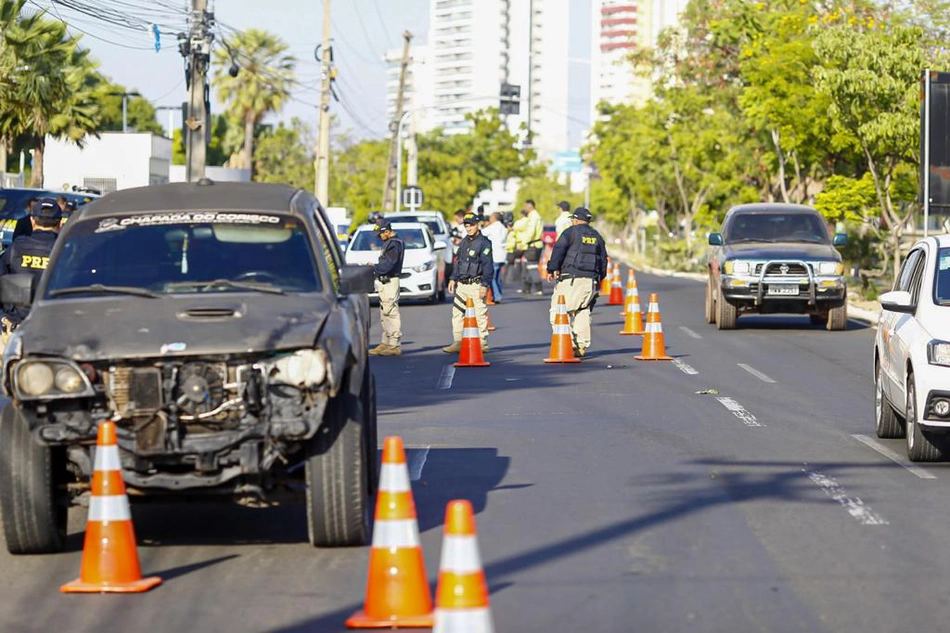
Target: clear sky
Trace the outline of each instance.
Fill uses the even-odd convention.
[[[119,83],[139,91],[156,105],[180,105],[187,97],[184,81],[183,61],[178,52],[174,33],[187,30],[186,0],[82,0],[69,4],[91,7],[94,17],[61,5],[55,0],[29,0],[29,6],[45,8],[68,23],[75,31],[84,30],[83,43],[100,63],[100,70]],[[409,30],[420,44],[427,41],[429,0],[332,0],[332,31],[334,39],[334,57],[339,70],[337,88],[342,102],[330,105],[345,127],[358,136],[384,136],[387,126],[385,119],[385,65],[381,60],[386,50],[400,45],[402,31]],[[297,60],[298,85],[291,100],[278,118],[300,117],[316,125],[319,78],[319,67],[314,58],[314,49],[322,34],[322,0],[208,0],[219,24],[217,36],[252,27],[273,31],[286,41]],[[590,14],[589,0],[571,0],[570,79],[571,145],[579,144],[588,119],[589,69]],[[145,24],[155,21],[166,34],[160,36],[161,52],[154,52],[154,37]],[[131,29],[105,21],[108,15],[115,15],[114,22],[131,22]],[[161,124],[167,125],[167,113],[158,113]],[[220,111],[220,105],[213,105],[213,111]],[[177,112],[175,125],[181,124]]]

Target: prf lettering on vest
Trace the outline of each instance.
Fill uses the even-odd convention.
[[[582,243],[587,244],[595,245],[597,243],[597,239],[595,237],[583,236],[582,237]]]
[[[47,256],[22,255],[21,260],[21,267],[25,268],[46,270],[50,258]]]

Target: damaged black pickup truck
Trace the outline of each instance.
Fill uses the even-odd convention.
[[[33,288],[28,276],[10,275],[0,278],[0,303],[31,306],[29,317],[14,331],[3,354],[2,389],[11,402],[0,412],[0,509],[8,551],[19,554],[58,551],[64,546],[67,507],[83,498],[91,475],[98,422],[111,419],[117,422],[123,474],[132,500],[179,496],[234,499],[253,506],[294,500],[306,502],[309,539],[315,547],[365,544],[369,534],[369,497],[374,493],[376,450],[376,393],[367,355],[372,268],[345,266],[332,227],[318,201],[309,193],[283,185],[195,182],[120,191],[88,204],[73,216],[58,239],[45,275]]]

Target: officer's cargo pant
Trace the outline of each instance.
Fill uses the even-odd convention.
[[[542,289],[542,282],[540,276],[539,267],[540,255],[541,251],[537,248],[530,248],[525,251],[525,268],[523,280],[523,292],[528,294],[536,290],[540,292]]]
[[[395,277],[384,283],[378,280],[376,282],[379,297],[380,313],[380,322],[382,333],[381,344],[396,347],[400,346],[401,330],[401,320],[398,303],[400,295],[399,278]]]
[[[598,283],[593,279],[576,277],[558,282],[553,292],[550,313],[550,321],[553,327],[557,310],[559,296],[564,296],[567,312],[571,319],[572,336],[574,347],[585,350],[591,345],[591,306],[598,292]]]
[[[464,315],[468,298],[473,300],[476,318],[482,344],[486,344],[488,339],[487,320],[487,308],[484,301],[480,296],[481,285],[477,283],[470,283],[466,284],[456,283],[455,288],[455,295],[452,313],[453,341],[461,341],[462,337]]]

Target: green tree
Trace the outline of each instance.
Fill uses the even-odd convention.
[[[370,211],[381,209],[383,183],[385,178],[389,147],[388,140],[354,140],[344,135],[336,136],[336,145],[331,153],[329,188],[329,196],[334,206],[345,206],[353,212],[354,223],[364,223]]]
[[[103,75],[96,73],[90,77],[91,87],[95,94],[95,99],[98,105],[101,131],[122,131],[122,111],[123,93],[136,92],[112,81]],[[165,131],[156,119],[156,112],[154,106],[145,98],[141,96],[130,96],[127,101],[127,122],[130,130],[140,132],[149,132],[160,135],[164,135]]]
[[[573,194],[567,174],[561,175],[541,171],[538,173],[529,175],[521,180],[515,205],[515,209],[522,209],[526,200],[531,199],[535,200],[535,205],[545,222],[553,223],[561,211],[556,205],[561,201],[567,201],[573,209],[583,204],[584,200],[583,192]]]
[[[213,166],[224,166],[234,152],[227,144],[230,131],[239,128],[244,128],[239,122],[235,122],[226,115],[211,114],[211,139],[207,147],[206,164]],[[172,165],[186,165],[186,149],[183,141],[181,129],[174,129],[173,134],[173,150]]]
[[[253,170],[255,131],[267,114],[280,111],[291,95],[291,88],[295,81],[295,58],[287,52],[289,47],[278,36],[259,29],[249,29],[228,40],[227,45],[215,50],[214,57],[215,73],[213,83],[221,99],[228,104],[229,115],[243,123],[244,129],[243,152],[243,167]],[[233,63],[240,69],[235,77],[230,72]]]
[[[296,187],[308,189],[313,186],[315,177],[314,158],[314,135],[312,130],[298,118],[294,118],[289,127],[282,122],[274,129],[261,135],[258,142],[255,157],[255,171],[257,180],[263,182],[289,184]]]

